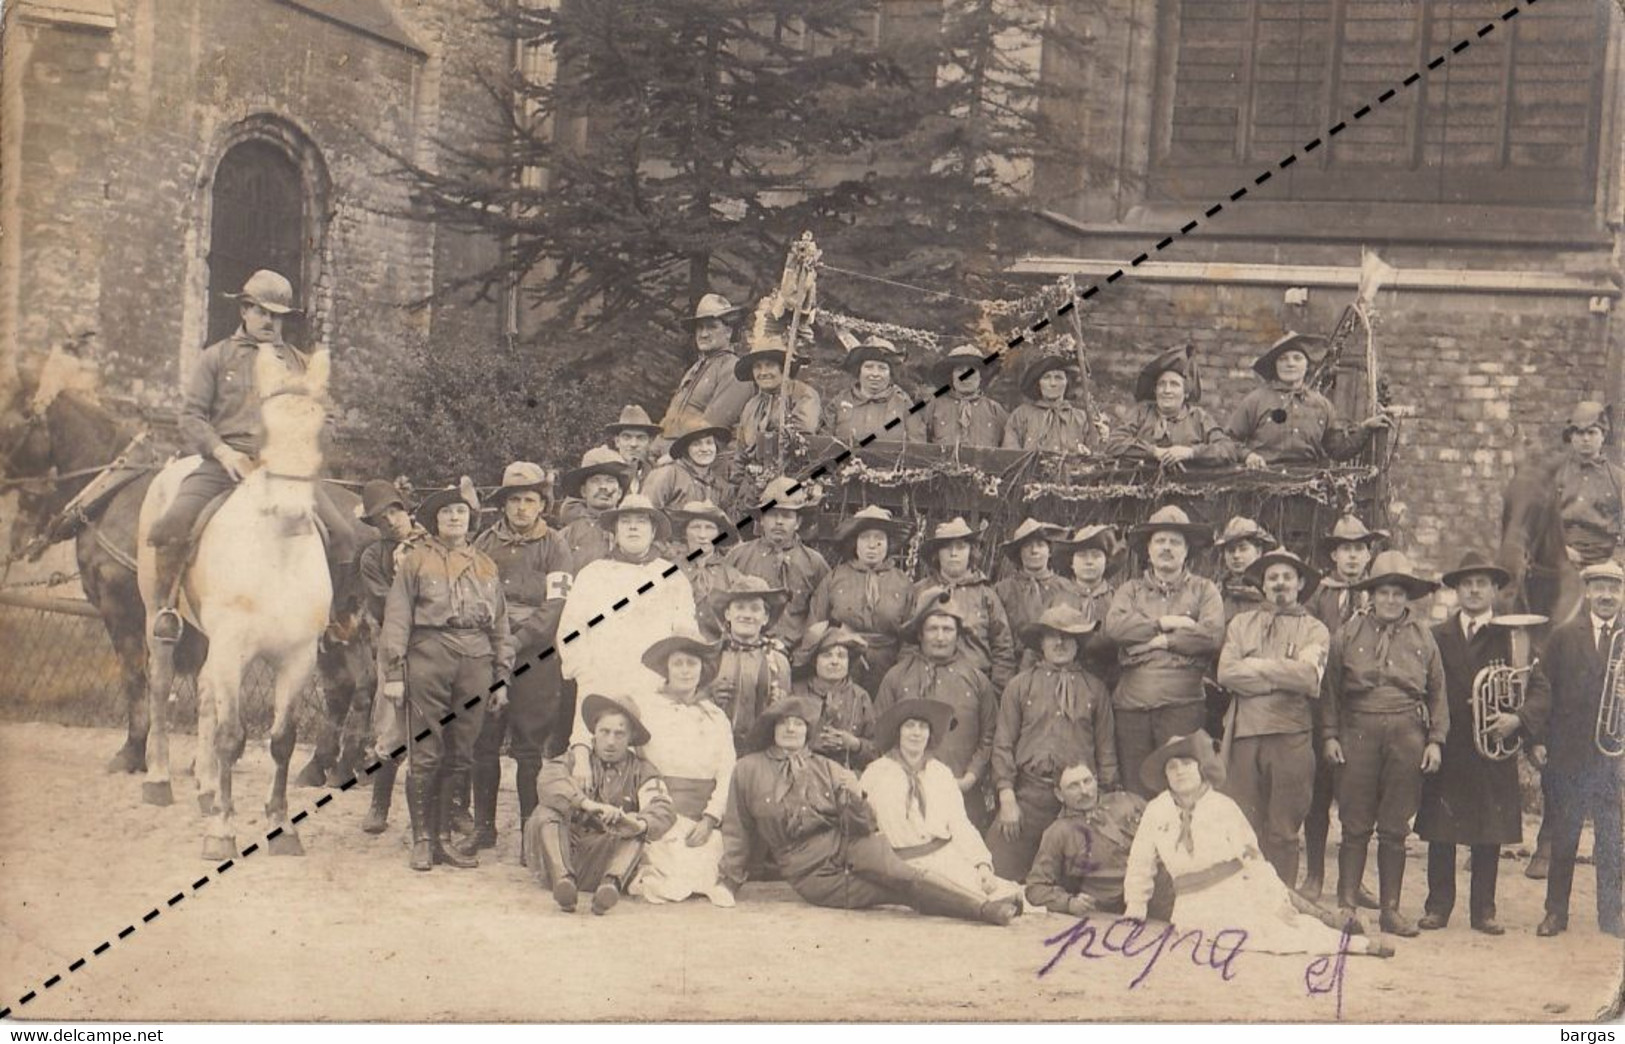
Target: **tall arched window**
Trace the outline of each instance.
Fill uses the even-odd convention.
[[[250,140],[232,147],[222,158],[213,181],[212,218],[208,260],[208,344],[230,335],[239,325],[238,305],[223,295],[237,292],[254,271],[265,267],[285,275],[293,285],[295,305],[305,307],[305,283],[303,238],[306,225],[306,206],[299,167],[282,149],[266,141]],[[284,335],[292,344],[305,344],[303,316],[292,315],[284,325]]]

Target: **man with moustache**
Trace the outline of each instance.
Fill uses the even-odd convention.
[[[565,473],[559,484],[565,499],[559,513],[563,539],[570,551],[572,573],[578,573],[588,564],[608,556],[614,549],[613,536],[599,523],[604,513],[613,510],[630,489],[632,474],[628,463],[614,451],[602,446],[589,449],[581,459],[581,466]]]
[[[1315,583],[1319,575],[1296,555],[1282,548],[1261,556],[1248,568],[1248,578],[1263,589],[1265,600],[1261,607],[1240,612],[1229,624],[1218,667],[1218,680],[1232,696],[1229,760],[1224,791],[1242,809],[1257,836],[1264,856],[1288,888],[1296,884],[1299,859],[1299,833],[1308,808],[1315,768],[1312,707],[1319,697],[1331,637],[1325,626],[1300,604],[1304,591]]]
[[[769,633],[782,642],[784,648],[795,648],[807,627],[811,596],[830,571],[828,563],[819,552],[804,545],[799,536],[803,514],[813,506],[808,493],[790,478],[781,476],[769,482],[761,494],[758,526],[761,537],[735,546],[727,553],[726,562],[742,573],[764,579],[770,587],[784,590],[788,599],[784,610],[772,624]]]
[[[660,424],[666,437],[676,437],[684,427],[702,422],[731,429],[738,423],[741,411],[753,393],[751,383],[736,376],[735,367],[738,358],[732,347],[732,323],[741,310],[719,294],[709,293],[700,298],[690,322],[699,359],[683,375]]]

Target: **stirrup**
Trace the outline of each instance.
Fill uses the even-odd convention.
[[[155,640],[172,644],[179,641],[184,630],[184,622],[175,607],[166,606],[158,610],[154,617],[151,629],[151,635]]]

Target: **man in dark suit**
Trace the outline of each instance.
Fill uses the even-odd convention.
[[[1608,934],[1625,938],[1621,907],[1621,788],[1618,763],[1598,750],[1595,732],[1610,646],[1623,624],[1619,611],[1625,598],[1625,569],[1611,560],[1587,567],[1581,575],[1586,588],[1584,612],[1551,633],[1543,659],[1531,674],[1531,697],[1524,710],[1527,727],[1543,743],[1534,750],[1537,763],[1543,760],[1552,807],[1545,812],[1553,835],[1545,915],[1536,932],[1542,937],[1554,936],[1567,929],[1568,911],[1580,832],[1587,816],[1593,821],[1599,929]]]
[[[1499,846],[1521,841],[1521,799],[1516,758],[1493,760],[1481,754],[1475,741],[1472,703],[1474,682],[1479,672],[1494,661],[1511,662],[1509,627],[1491,624],[1497,591],[1510,581],[1510,575],[1477,551],[1470,551],[1442,581],[1456,592],[1458,609],[1432,629],[1445,674],[1447,705],[1452,726],[1444,744],[1440,772],[1424,778],[1416,831],[1428,843],[1427,896],[1418,926],[1424,930],[1441,930],[1448,924],[1456,898],[1456,845],[1468,845],[1471,852],[1469,923],[1474,930],[1491,935],[1505,934],[1495,919]],[[1490,731],[1506,743],[1524,730],[1523,717],[1539,711],[1530,707],[1522,714],[1502,713],[1487,724]]]

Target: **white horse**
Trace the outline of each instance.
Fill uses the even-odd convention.
[[[305,375],[288,374],[269,351],[261,351],[255,366],[265,436],[257,466],[234,490],[206,526],[182,585],[182,612],[207,639],[209,649],[198,677],[198,743],[196,761],[199,808],[208,820],[202,856],[213,861],[237,854],[233,829],[232,770],[247,741],[239,695],[244,668],[260,657],[274,670],[274,717],[269,745],[277,768],[266,806],[268,830],[282,829],[266,846],[272,854],[303,855],[302,843],[287,820],[286,777],[295,742],[295,702],[313,677],[319,638],[328,623],[332,589],[323,543],[315,524],[315,483],[321,463],[320,445],[330,364],[327,351],[313,353]],[[172,803],[169,742],[166,717],[174,647],[149,639],[151,726],[143,797],[150,804]],[[158,600],[146,532],[170,505],[180,482],[201,460],[192,456],[172,463],[154,480],[141,509],[139,579],[150,620]]]

